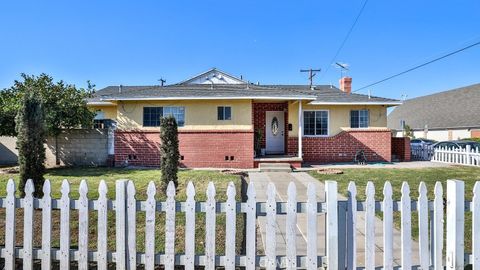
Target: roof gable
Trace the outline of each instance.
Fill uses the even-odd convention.
[[[215,68],[209,70],[177,84],[183,85],[196,84],[243,84],[248,83],[240,78],[239,78],[219,70]]]

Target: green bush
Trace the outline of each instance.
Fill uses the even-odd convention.
[[[32,179],[34,184],[35,191],[33,196],[40,197],[43,195],[43,188],[45,168],[44,162],[46,157],[44,143],[46,139],[46,135],[44,117],[44,113],[42,103],[38,96],[31,92],[24,96],[16,117],[17,146],[19,154],[19,163],[20,181],[19,190],[23,198],[26,195],[24,190],[27,179]]]
[[[165,192],[169,181],[173,181],[176,188],[178,185],[178,179],[177,175],[179,163],[180,156],[179,151],[178,130],[176,121],[173,116],[169,116],[160,118],[160,136],[161,144],[160,148],[161,156],[161,164],[160,164],[162,175],[161,174],[162,187]]]
[[[480,138],[463,138],[465,139],[461,139],[464,140],[472,141],[479,142],[480,144]]]

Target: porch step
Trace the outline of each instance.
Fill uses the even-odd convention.
[[[258,167],[261,172],[290,172],[292,171],[291,166],[289,163],[259,163],[259,165]]]

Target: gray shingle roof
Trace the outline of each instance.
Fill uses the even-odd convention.
[[[388,116],[388,127],[394,129],[400,129],[400,121],[404,120],[407,125],[414,129],[424,129],[426,124],[431,129],[458,128],[480,127],[480,84],[476,84],[469,86],[460,88],[425,96],[412,99],[406,101],[400,106],[394,109]]]
[[[268,97],[282,99],[305,99],[317,102],[362,103],[386,103],[386,104],[398,102],[398,100],[357,94],[346,94],[334,86],[326,85],[321,85],[315,86],[313,90],[307,85],[271,85],[239,84],[215,84],[212,90],[212,86],[207,84],[185,85],[177,85],[159,86],[122,86],[121,91],[118,86],[110,86],[96,92],[94,96],[89,102],[115,100],[150,99],[162,99],[203,98],[207,99],[222,98],[264,98]]]

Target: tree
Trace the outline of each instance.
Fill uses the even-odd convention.
[[[161,143],[160,147],[161,161],[160,165],[162,174],[161,177],[163,190],[166,190],[169,181],[173,181],[176,188],[178,185],[178,179],[177,175],[179,163],[180,156],[179,151],[178,130],[176,121],[173,116],[169,116],[160,118],[160,137]]]
[[[413,131],[409,125],[405,125],[404,128],[404,136],[407,137],[408,137],[412,139],[414,138],[414,134]]]
[[[39,97],[33,91],[27,93],[23,96],[21,104],[15,119],[16,124],[17,142],[17,146],[19,154],[19,159],[20,183],[19,187],[22,197],[25,195],[24,189],[27,180],[32,178],[35,189],[34,196],[41,197],[44,180],[45,167],[44,162],[46,157],[44,144],[46,139],[46,137],[43,106]]]
[[[44,74],[38,76],[21,74],[22,81],[15,81],[13,86],[7,89],[0,91],[0,135],[15,136],[17,133],[14,126],[14,122],[15,116],[21,105],[23,97],[29,92],[38,97],[43,105],[45,126],[47,134],[51,136],[58,136],[62,129],[75,128],[83,126],[91,126],[95,114],[87,108],[86,99],[90,97],[93,91],[94,86],[88,82],[88,89],[77,88],[73,85],[67,84],[62,81],[54,82],[52,77]]]

